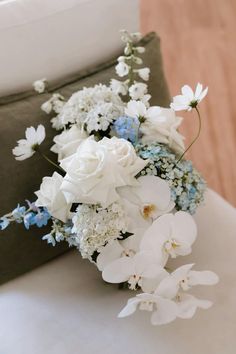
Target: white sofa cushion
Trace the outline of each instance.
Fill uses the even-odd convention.
[[[0,96],[18,92],[30,88],[34,80],[44,77],[50,80],[58,79],[103,61],[117,53],[121,47],[119,30],[123,28],[132,31],[137,31],[139,24],[139,17],[138,0],[40,0],[11,0],[9,1],[0,1],[0,40],[1,44],[0,59]]]
[[[214,306],[208,311],[199,310],[193,320],[178,320],[168,325],[161,327],[153,327],[149,322],[149,314],[140,312],[131,317],[123,319],[117,319],[117,314],[130,296],[130,292],[119,290],[114,286],[102,282],[100,274],[93,265],[86,260],[82,260],[76,251],[67,254],[20,278],[6,284],[0,288],[0,354],[66,354],[70,353],[91,354],[118,354],[122,353],[131,354],[190,354],[235,354],[236,304],[236,285],[235,276],[236,260],[235,256],[236,242],[236,210],[214,192],[208,191],[205,206],[200,208],[196,216],[199,232],[199,236],[191,256],[180,259],[181,263],[188,262],[196,262],[196,270],[210,269],[217,272],[220,277],[220,283],[213,287],[201,287],[198,295],[214,301]]]

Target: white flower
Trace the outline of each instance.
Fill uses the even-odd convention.
[[[150,70],[149,68],[144,68],[137,70],[138,74],[142,80],[143,79],[144,81],[148,81],[149,80]]]
[[[63,182],[61,188],[65,195],[67,202],[73,202],[93,204],[100,203],[103,207],[107,207],[119,198],[115,188],[124,184],[119,172],[119,166],[113,154],[110,153],[105,146],[95,141],[93,137],[89,137],[81,143],[76,153],[61,161],[62,168],[67,172]]]
[[[115,69],[116,71],[116,72],[119,77],[123,77],[127,75],[128,75],[130,67],[125,62],[121,61],[116,65]]]
[[[191,253],[191,247],[195,240],[197,235],[197,230],[195,222],[192,216],[185,212],[180,211],[174,214],[169,214],[163,215],[156,220],[152,224],[145,233],[143,239],[142,239],[140,248],[144,251],[157,250],[161,249],[165,262],[167,261],[169,256],[173,258],[181,255],[182,256],[187,255]]]
[[[140,46],[141,47],[135,47],[135,50],[140,54],[141,54],[145,52],[145,48]]]
[[[73,225],[72,231],[75,235],[74,236],[75,242],[79,248],[83,258],[89,258],[91,261],[91,257],[95,251],[97,251],[108,242],[119,242],[117,241],[112,241],[119,238],[121,232],[125,233],[127,230],[127,223],[126,216],[123,209],[121,204],[118,202],[112,204],[106,209],[96,206],[83,204],[78,206],[76,213],[72,219]]]
[[[176,111],[183,110],[187,110],[191,112],[192,108],[196,108],[200,101],[206,96],[208,91],[208,87],[203,90],[203,87],[199,82],[196,87],[195,94],[193,91],[188,85],[183,86],[181,90],[182,94],[183,95],[178,95],[173,98],[173,101],[170,106]]]
[[[26,159],[32,156],[35,152],[38,146],[42,143],[45,138],[45,129],[43,125],[39,125],[36,129],[32,127],[27,128],[25,132],[25,135],[26,139],[21,139],[17,141],[18,145],[12,151],[15,156],[15,159],[21,161]]]
[[[177,317],[184,319],[189,319],[193,317],[197,309],[197,308],[206,309],[210,308],[212,306],[212,302],[207,300],[198,299],[192,295],[184,293],[179,293],[178,296],[176,303],[177,307]]]
[[[47,81],[44,77],[43,79],[37,80],[33,83],[34,90],[39,93],[43,93],[45,90],[47,83]]]
[[[182,153],[184,149],[184,137],[177,131],[181,123],[183,118],[176,116],[174,110],[166,108],[162,108],[155,116],[153,115],[149,116],[141,126],[142,142],[145,144],[156,142],[162,143],[169,146],[172,149],[178,153]]]
[[[47,114],[48,114],[52,111],[53,107],[51,101],[49,100],[45,102],[41,105],[41,110],[42,110]]]
[[[117,94],[126,95],[128,91],[128,88],[126,83],[115,79],[112,79],[110,85],[111,88],[114,93]]]
[[[87,139],[87,134],[76,126],[77,125],[72,125],[68,130],[64,130],[61,134],[55,136],[53,140],[56,143],[51,147],[51,151],[58,154],[58,159],[59,161],[75,153],[77,149],[81,143],[86,137]]]
[[[192,268],[194,264],[188,264],[180,267],[170,274],[160,282],[158,289],[158,295],[167,297],[171,299],[177,296],[180,290],[182,291],[186,291],[190,290],[192,286],[199,285],[215,285],[218,281],[218,276],[214,272],[208,271],[193,271]]]
[[[152,253],[148,252],[139,252],[134,255],[134,257],[122,257],[108,264],[104,269],[102,273],[102,276],[105,281],[112,283],[121,283],[127,281],[131,290],[135,290],[139,287],[141,287],[143,291],[147,291],[148,292],[152,290],[153,286],[152,282],[156,283],[166,276],[166,272],[161,266],[157,259],[152,256]]]
[[[122,101],[119,95],[113,92],[111,88],[101,84],[88,88],[84,88],[73,94],[63,107],[57,118],[62,125],[66,125],[69,123],[76,123],[80,126],[84,126],[86,122],[90,130],[97,130],[101,124],[104,129],[103,124],[119,117],[123,112],[124,103]],[[100,124],[100,118],[103,123]],[[102,110],[102,118],[100,116]]]
[[[129,299],[127,304],[119,314],[118,317],[122,318],[130,315],[134,313],[138,308],[141,310],[152,312],[151,319],[151,323],[154,325],[160,325],[169,323],[175,320],[179,311],[175,302],[169,299],[164,298],[156,294],[142,293],[133,298]]]
[[[133,257],[139,250],[139,246],[141,239],[143,235],[143,231],[142,229],[134,230],[134,234],[130,236],[123,240],[116,240],[109,242],[104,246],[99,249],[99,255],[98,255],[96,263],[99,270],[102,271],[107,265],[113,261],[122,257]],[[128,230],[128,225],[127,228]]]
[[[123,187],[118,189],[119,193],[123,199],[129,201],[125,205],[127,214],[133,221],[133,227],[136,228],[138,227],[147,228],[152,222],[154,220],[161,215],[166,213],[172,210],[175,204],[171,201],[171,193],[170,188],[167,182],[160,178],[155,176],[142,176],[137,179],[139,186],[135,187]],[[132,229],[131,225],[129,229]]]
[[[143,83],[136,83],[132,85],[131,86],[129,89],[129,93],[130,97],[134,100],[137,100],[142,99],[147,92],[147,85]]]
[[[52,216],[64,222],[66,222],[70,216],[70,212],[71,204],[67,204],[64,196],[60,188],[63,181],[63,177],[55,171],[51,177],[44,177],[42,182],[40,186],[40,190],[35,193],[38,198],[35,204],[38,206],[46,207]]]
[[[120,173],[126,185],[137,185],[137,181],[135,177],[147,164],[149,160],[144,160],[138,157],[132,144],[127,140],[115,137],[109,138],[104,137],[100,142],[99,140],[99,145],[104,146],[113,156],[117,162],[120,167]]]
[[[140,119],[140,120],[151,119],[153,116],[154,118],[161,112],[161,108],[157,106],[153,106],[149,108],[147,108],[145,104],[143,102],[139,101],[132,100],[128,102],[127,107],[126,109],[125,107],[125,114],[130,117],[136,117]]]
[[[54,117],[50,120],[52,124],[52,127],[56,130],[60,130],[64,128],[65,127],[62,123],[59,116],[56,116]]]
[[[64,107],[65,101],[64,103],[64,98],[61,94],[57,93],[56,93],[52,95],[52,96],[49,100],[45,102],[41,105],[41,108],[45,113],[50,114],[53,109],[55,113],[60,113],[63,107]]]

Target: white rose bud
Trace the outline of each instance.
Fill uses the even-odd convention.
[[[40,190],[35,193],[38,198],[35,204],[40,207],[46,207],[52,216],[64,222],[68,220],[70,216],[70,212],[71,204],[68,204],[60,188],[63,181],[63,177],[55,171],[51,177],[44,177],[40,187]]]

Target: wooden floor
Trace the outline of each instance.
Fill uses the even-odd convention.
[[[199,140],[188,155],[206,178],[209,186],[217,191],[236,207],[236,0],[141,0],[141,28],[142,32],[156,31],[161,38],[166,75],[169,83],[171,94],[176,96],[183,84],[195,85],[198,81],[209,87],[209,94],[200,107],[203,120],[203,129]],[[182,131],[187,137],[187,143],[193,137],[197,129],[197,118],[190,112],[185,118]]]

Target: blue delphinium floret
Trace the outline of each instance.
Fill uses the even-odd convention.
[[[199,173],[193,166],[191,161],[182,160],[177,163],[178,159],[178,156],[166,146],[158,143],[154,143],[150,145],[139,144],[136,146],[136,150],[139,156],[144,159],[149,159],[149,164],[141,171],[140,175],[156,175],[166,180],[171,188],[171,196],[177,210],[181,210],[189,212],[190,214],[194,214],[197,208],[204,200],[204,193],[206,189],[206,183]]]
[[[2,217],[1,219],[0,217],[0,230],[2,230],[6,229],[10,222],[9,221],[6,217]]]
[[[126,116],[120,116],[113,124],[113,129],[118,138],[122,138],[128,140],[132,143],[136,143],[138,139],[139,129],[140,122],[139,122],[138,118],[133,118]]]

